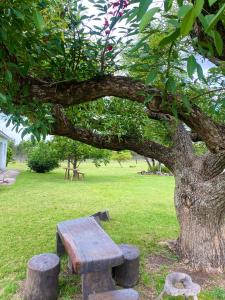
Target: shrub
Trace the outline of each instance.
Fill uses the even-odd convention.
[[[58,167],[58,159],[55,151],[46,143],[41,142],[29,152],[28,157],[28,167],[32,170],[38,173],[45,173],[50,171]]]
[[[12,161],[13,156],[13,152],[12,148],[10,144],[8,144],[7,151],[7,159],[6,164],[7,166],[9,162]]]

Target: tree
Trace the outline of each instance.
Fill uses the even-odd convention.
[[[58,159],[56,151],[53,150],[48,143],[40,142],[34,147],[29,151],[28,158],[28,167],[32,170],[38,173],[45,173],[50,171],[58,167]]]
[[[172,1],[165,1],[164,12],[158,7],[149,8],[150,1],[134,1],[134,5],[129,7],[128,1],[98,2],[100,23],[90,28],[90,18],[79,0],[64,4],[49,1],[35,2],[26,1],[10,4],[4,1],[0,3],[0,36],[1,64],[0,87],[1,111],[9,116],[8,123],[13,122],[18,129],[21,123],[25,128],[23,134],[32,133],[38,138],[49,133],[70,138],[103,149],[110,149],[115,151],[130,150],[159,161],[169,168],[175,177],[175,206],[180,226],[180,235],[177,243],[179,254],[195,268],[212,271],[225,269],[225,183],[223,171],[225,166],[224,109],[224,66],[225,54],[224,5],[223,1]],[[154,123],[164,128],[169,138],[168,144],[160,140],[157,135],[145,133],[145,128]],[[123,59],[126,52],[130,52],[133,67],[148,70],[148,75],[139,76],[139,81],[132,73]],[[208,58],[215,64],[206,77],[200,63],[196,58],[200,55]],[[203,141],[208,149],[207,153],[197,156],[192,143],[197,141]],[[127,19],[130,23],[129,30],[118,25],[121,19]],[[139,65],[138,58],[147,58],[147,62]],[[132,75],[114,75],[118,70]],[[112,96],[118,98],[110,100]]]
[[[8,163],[12,161],[13,157],[14,151],[15,146],[13,141],[10,140],[8,143],[7,148],[7,154],[6,165],[8,165]]]
[[[131,151],[122,151],[118,152],[113,152],[112,156],[112,160],[116,160],[120,165],[122,168],[122,162],[124,162],[130,160],[131,160],[132,156],[130,152]]]
[[[98,167],[103,163],[105,164],[109,163],[110,158],[111,154],[110,151],[97,149],[91,146],[63,137],[54,137],[50,144],[53,150],[57,152],[57,156],[61,161],[66,160],[67,160],[68,164],[68,168],[70,168],[70,164],[74,165],[73,166],[73,169],[77,169],[82,161],[84,161],[88,159],[92,159],[93,163]]]
[[[18,145],[15,145],[15,158],[21,161],[21,160],[23,161],[27,160],[29,152],[34,146],[35,148],[35,143],[33,143],[30,141],[26,141],[22,140]]]

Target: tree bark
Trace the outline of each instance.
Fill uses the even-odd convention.
[[[144,158],[146,161],[148,165],[148,169],[150,172],[151,168],[151,165],[148,157],[144,156]]]
[[[199,157],[194,154],[190,138],[183,127],[178,129],[175,139],[174,149],[176,152],[176,164],[174,168],[175,182],[175,196],[174,198],[177,217],[180,227],[180,235],[178,239],[177,248],[180,257],[188,263],[194,268],[198,270],[203,270],[209,272],[222,272],[225,268],[225,180],[225,175],[221,173],[225,166],[225,156],[210,153]],[[209,168],[214,162],[216,167]]]
[[[180,256],[196,269],[212,272],[217,271],[222,272],[225,268],[225,191],[223,186],[220,191],[213,184],[213,182],[204,181],[191,170],[186,168],[181,173],[176,176],[175,201],[175,206],[180,227],[180,235],[178,241],[178,252]]]

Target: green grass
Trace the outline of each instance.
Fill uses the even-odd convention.
[[[145,269],[146,258],[153,253],[165,251],[157,244],[161,240],[177,238],[178,228],[173,203],[173,195],[174,181],[173,177],[147,176],[138,175],[137,172],[145,168],[145,164],[140,163],[136,166],[133,162],[125,164],[123,168],[115,163],[97,169],[93,164],[83,164],[80,169],[86,174],[84,182],[72,182],[63,180],[63,168],[47,174],[38,174],[27,171],[25,166],[16,164],[9,166],[13,168],[19,168],[21,172],[14,186],[0,187],[0,226],[1,230],[0,251],[0,299],[15,299],[13,295],[17,292],[20,283],[26,277],[26,264],[29,258],[39,253],[55,251],[55,229],[58,222],[69,219],[89,215],[104,209],[108,209],[112,218],[111,222],[104,224],[104,228],[117,243],[131,243],[136,245],[140,248],[142,255],[142,269],[139,289],[148,288],[160,290],[163,284],[164,273],[152,276]],[[80,292],[80,278],[68,276],[66,272],[66,261],[64,257],[60,282],[60,300],[74,299],[75,294]],[[202,299],[224,299],[224,290],[217,288],[202,294]],[[131,163],[134,167],[130,167]],[[19,295],[16,299],[20,299]]]

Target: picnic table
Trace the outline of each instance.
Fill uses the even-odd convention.
[[[83,300],[94,299],[88,297],[94,294],[98,295],[98,293],[106,293],[110,296],[115,289],[115,284],[112,278],[112,267],[114,267],[122,264],[124,260],[123,252],[120,248],[109,236],[95,220],[93,217],[86,217],[62,222],[57,225],[57,253],[60,257],[66,251],[70,259],[70,262],[74,272],[81,275],[82,281]],[[127,299],[133,299],[128,295]],[[114,298],[117,299],[125,299],[123,298]],[[115,299],[113,298],[105,298],[108,299]]]
[[[65,174],[64,179],[73,180],[77,178],[78,180],[83,179],[84,181],[84,176],[85,174],[81,172],[77,169],[66,167],[65,170]],[[70,171],[72,171],[72,176],[70,172]]]

